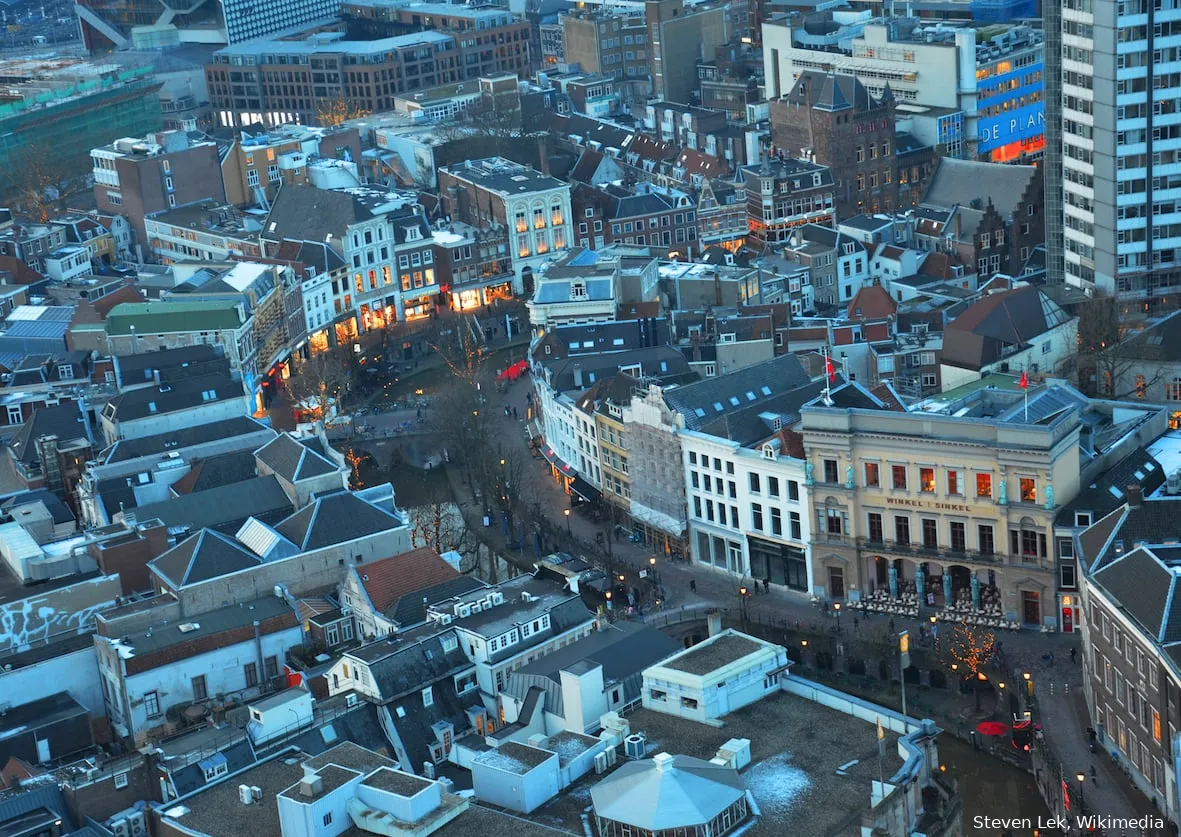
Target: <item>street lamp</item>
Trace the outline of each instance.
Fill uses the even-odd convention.
[[[570,519],[570,509],[565,509],[564,513],[567,523],[568,535],[572,535]]]
[[[841,603],[839,602],[835,602],[833,607],[836,615],[837,625],[837,632],[840,633],[841,631],[840,619]]]
[[[609,611],[613,609],[612,595],[612,591],[609,590],[605,592],[605,596],[607,609]]]
[[[746,627],[746,602],[748,591],[747,587],[744,585],[739,588],[738,592],[740,597],[740,612],[742,628],[745,633]]]

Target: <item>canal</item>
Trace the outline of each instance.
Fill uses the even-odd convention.
[[[971,745],[946,732],[938,740],[940,756],[948,774],[957,780],[963,806],[963,833],[975,837],[1003,837],[1004,828],[979,828],[977,817],[1000,818],[1017,820],[1026,819],[1033,823],[1046,822],[1051,814],[1038,792],[1033,775],[984,753],[974,751]],[[1055,829],[1013,828],[1011,837],[1057,837],[1061,832]]]

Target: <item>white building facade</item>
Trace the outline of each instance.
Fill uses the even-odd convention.
[[[810,551],[811,529],[804,461],[784,454],[778,438],[772,438],[756,449],[744,448],[736,442],[694,431],[680,433],[684,460],[690,550],[696,563],[741,578],[765,581],[803,593],[810,592]]]

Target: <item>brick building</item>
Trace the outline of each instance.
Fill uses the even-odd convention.
[[[899,206],[894,114],[895,101],[888,87],[880,99],[875,99],[856,77],[808,71],[801,74],[791,91],[781,99],[771,103],[772,141],[777,150],[786,155],[807,157],[832,168],[837,215],[843,219],[864,212],[890,212]]]
[[[790,159],[777,159],[743,168],[746,197],[746,210],[751,243],[756,246],[784,244],[790,240],[795,229],[810,224],[828,225],[835,222],[834,176],[829,167],[808,160]]]
[[[144,220],[146,216],[207,199],[225,201],[217,144],[210,141],[191,141],[187,134],[177,131],[163,131],[147,135],[144,139],[124,138],[91,151],[95,201],[100,212],[125,215],[131,223],[138,245],[143,247],[147,240]]]

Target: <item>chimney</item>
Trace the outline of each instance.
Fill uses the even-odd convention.
[[[722,631],[722,620],[720,611],[716,608],[711,608],[706,612],[707,620],[708,636],[712,637],[718,634]]]
[[[1141,486],[1136,484],[1126,486],[1127,503],[1130,508],[1136,509],[1141,507],[1143,499]]]
[[[654,756],[652,760],[655,766],[656,770],[663,772],[673,767],[674,757],[665,751]]]

